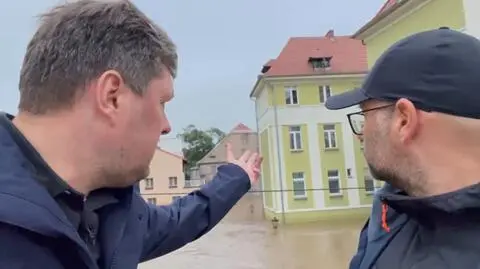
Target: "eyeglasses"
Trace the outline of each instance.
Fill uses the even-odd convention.
[[[356,112],[347,114],[347,117],[351,128],[353,133],[356,135],[363,135],[363,131],[365,119],[365,116],[366,112],[383,109],[389,107],[396,105],[394,104],[388,104],[390,105],[386,105]]]

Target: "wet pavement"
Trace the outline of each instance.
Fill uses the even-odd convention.
[[[166,268],[183,269],[201,268],[216,269],[315,269],[322,268],[337,269],[348,268],[348,263],[356,249],[359,230],[363,224],[361,220],[347,220],[338,222],[281,226],[275,230],[270,223],[262,219],[260,210],[251,206],[236,207],[223,221],[208,234],[196,241],[173,253],[140,265],[140,269]]]

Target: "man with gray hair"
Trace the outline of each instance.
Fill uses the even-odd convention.
[[[235,159],[229,147],[227,159],[231,163],[221,167],[213,180],[201,188],[167,206],[148,205],[139,195],[134,186],[149,174],[149,166],[160,135],[170,133],[170,126],[165,114],[165,106],[173,97],[173,81],[177,68],[177,54],[175,46],[168,36],[129,1],[82,0],[57,6],[41,17],[41,24],[28,45],[20,76],[20,93],[19,112],[16,117],[0,112],[0,268],[19,269],[46,268],[50,269],[103,268],[118,269],[137,268],[138,263],[164,255],[198,238],[213,228],[248,190],[258,177],[261,158],[255,153],[245,152],[239,159]]]

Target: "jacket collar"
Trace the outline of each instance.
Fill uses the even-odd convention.
[[[79,254],[89,267],[86,268],[97,268],[96,263],[91,256],[86,245],[80,237],[76,229],[68,219],[63,211],[48,192],[34,177],[35,168],[30,160],[24,154],[8,131],[0,123],[0,221],[15,226],[40,234],[50,237],[60,238],[63,237],[69,239],[77,248]],[[128,211],[131,201],[131,197],[133,193],[133,188],[131,187],[117,191],[121,198],[117,208]],[[7,115],[0,112],[0,117],[4,117],[3,121]],[[120,240],[115,240],[115,245]],[[18,212],[21,207],[22,213]]]
[[[397,190],[392,192],[386,191],[380,194],[381,200],[398,213],[407,215],[411,218],[415,219],[423,225],[433,228],[439,225],[456,225],[460,219],[467,220],[472,220],[480,218],[479,214],[467,214],[470,212],[480,212],[480,184],[476,184],[456,191],[439,195],[428,197],[411,197],[403,192]]]
[[[376,193],[373,201],[372,210],[367,229],[367,243],[365,247],[364,254],[359,268],[371,268],[379,256],[409,219],[415,219],[421,224],[433,229],[438,225],[457,225],[460,219],[467,220],[480,218],[480,214],[478,214],[480,207],[480,184],[476,184],[457,191],[436,196],[423,198],[419,198],[409,197],[406,193],[401,190],[397,189],[386,183],[383,188]]]

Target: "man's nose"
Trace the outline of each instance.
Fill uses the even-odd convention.
[[[168,120],[164,121],[166,122],[163,128],[162,129],[161,135],[162,133],[162,135],[166,135],[170,133],[171,132],[171,128],[170,124]]]

